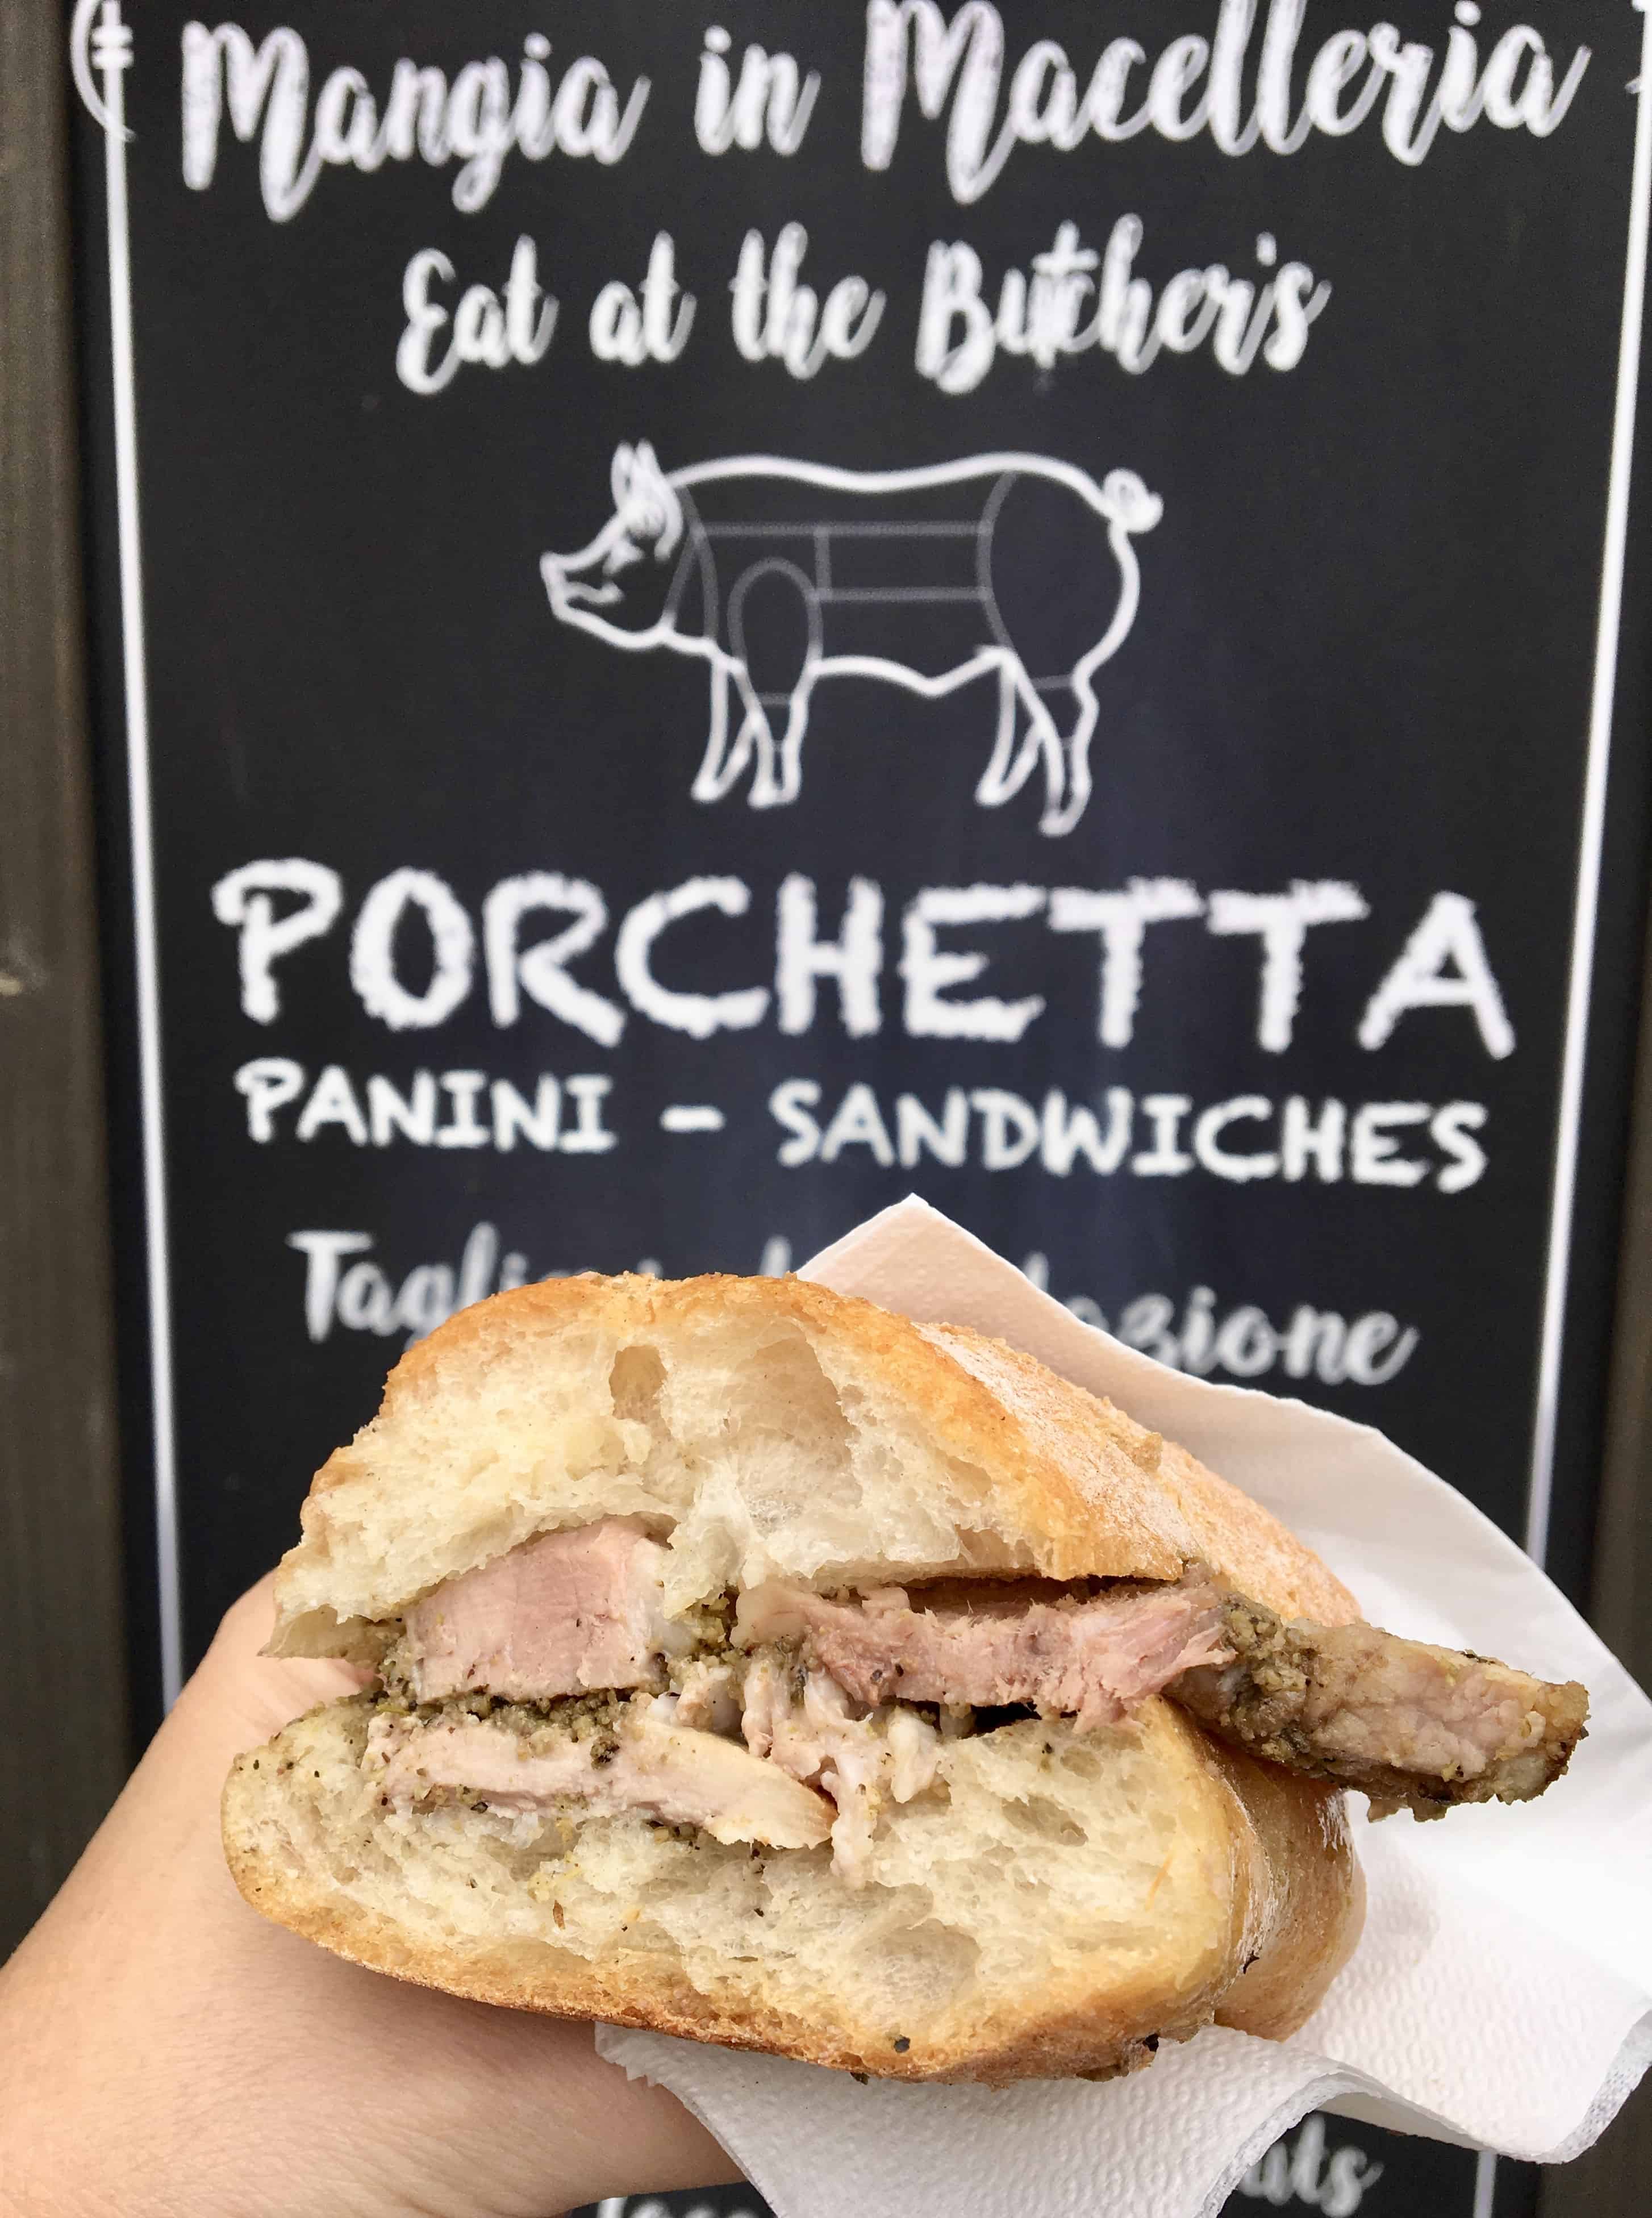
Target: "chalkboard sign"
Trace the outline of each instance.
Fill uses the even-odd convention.
[[[1372,2218],[1372,2213],[1416,2218],[1416,2214],[1459,2210],[1488,2218],[1494,2192],[1499,2218],[1531,2218],[1536,2208],[1533,2168],[1495,2167],[1488,2158],[1315,2114],[1284,2137],[1250,2170],[1224,2209],[1223,2218],[1262,2218],[1269,2209],[1323,2213],[1323,2218]],[[769,2208],[749,2186],[730,2191],[612,2199],[579,2215],[580,2218],[770,2218]]]
[[[1408,0],[1398,28],[1321,1],[726,1],[697,11],[658,0],[280,0],[231,22],[86,0],[75,11],[86,372],[131,1441],[137,1611],[169,1691],[229,1600],[286,1545],[311,1470],[370,1413],[387,1362],[455,1306],[528,1277],[583,1268],[780,1270],[910,1188],[966,1223],[1080,1313],[1173,1364],[1318,1401],[1387,1429],[1582,1589],[1587,1568],[1646,850],[1647,579],[1629,564],[1649,162],[1641,14],[1621,0]],[[1347,2134],[1372,2218],[1413,2207],[1508,2218],[1531,2186],[1516,2169]],[[1319,2153],[1261,2167],[1249,2199],[1354,2209],[1334,2124]]]

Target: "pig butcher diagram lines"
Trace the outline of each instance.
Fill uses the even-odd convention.
[[[720,801],[750,771],[750,805],[766,809],[798,800],[814,692],[823,678],[877,679],[935,700],[987,677],[996,678],[997,714],[989,759],[974,790],[981,806],[1004,806],[1043,768],[1044,833],[1065,835],[1081,820],[1092,790],[1089,752],[1100,712],[1092,679],[1128,637],[1138,609],[1142,578],[1134,540],[1158,524],[1163,505],[1133,471],[1116,468],[1100,483],[1073,466],[1032,454],[990,453],[926,468],[866,473],[764,455],[727,457],[665,473],[647,443],[618,447],[610,470],[615,511],[597,536],[576,554],[543,555],[541,572],[557,619],[629,654],[662,648],[705,660],[710,673],[710,731],[691,793],[702,803]]]

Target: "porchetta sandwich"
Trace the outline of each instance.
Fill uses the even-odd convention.
[[[257,1910],[358,1962],[466,1997],[659,2029],[890,2078],[993,2080],[1124,2072],[1211,2022],[1278,2038],[1309,2017],[1358,1941],[1364,1902],[1342,1789],[1428,1818],[1454,1802],[1529,1798],[1560,1775],[1584,1728],[1585,1690],[1373,1629],[1330,1571],[1266,1512],[1176,1447],[1015,1350],[959,1327],[919,1324],[796,1279],[582,1278],[504,1292],[453,1318],[395,1366],[378,1417],[319,1473],[279,1578],[273,1653],[367,1662],[375,1686],[312,1712],[237,1763],[225,1793],[225,1841],[236,1881]]]

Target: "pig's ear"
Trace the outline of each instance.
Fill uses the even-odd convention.
[[[621,443],[616,449],[611,467],[610,484],[616,509],[623,509],[629,500],[635,474],[637,458],[635,451],[629,443]]]
[[[684,525],[683,507],[675,488],[663,473],[651,444],[641,441],[634,451],[628,507],[625,512],[632,520],[635,537],[653,540],[656,558],[664,561],[674,551],[681,540]]]

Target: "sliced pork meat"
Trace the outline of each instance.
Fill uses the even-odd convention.
[[[1406,1639],[1364,1624],[1333,1628],[1288,1621],[1195,1571],[1174,1585],[1133,1588],[1088,1600],[1030,1601],[1013,1589],[979,1589],[968,1605],[915,1608],[901,1589],[875,1590],[856,1600],[831,1599],[789,1584],[767,1583],[740,1597],[733,1637],[744,1645],[795,1641],[813,1678],[821,1673],[863,1705],[898,1700],[974,1707],[1027,1705],[1044,1714],[1073,1715],[1082,1728],[1118,1722],[1150,1694],[1166,1693],[1220,1738],[1254,1756],[1367,1793],[1378,1816],[1405,1806],[1426,1818],[1457,1802],[1531,1799],[1562,1774],[1586,1726],[1587,1694],[1578,1683],[1551,1684],[1489,1659]]]
[[[571,1801],[600,1815],[639,1812],[665,1823],[700,1826],[721,1843],[751,1842],[777,1848],[815,1848],[828,1838],[836,1812],[829,1801],[773,1763],[764,1761],[735,1742],[676,1725],[668,1697],[633,1703],[618,1711],[612,1726],[577,1733],[560,1725],[517,1725],[499,1719],[452,1713],[430,1721],[387,1712],[373,1719],[365,1762],[385,1799],[404,1810],[457,1800],[510,1816],[542,1816]]]
[[[1526,1800],[1542,1793],[1564,1769],[1585,1728],[1588,1698],[1581,1684],[1545,1682],[1491,1659],[1405,1639],[1364,1624],[1331,1628],[1284,1621],[1259,1605],[1230,1595],[1222,1608],[1222,1633],[1233,1661],[1188,1670],[1166,1690],[1211,1731],[1253,1755],[1366,1792],[1376,1816],[1408,1806],[1418,1818],[1436,1817],[1454,1802]]]
[[[820,1670],[802,1671],[770,1649],[754,1656],[746,1670],[741,1729],[749,1749],[799,1781],[820,1787],[837,1807],[832,1831],[834,1868],[854,1887],[866,1883],[878,1815],[887,1800],[902,1805],[929,1788],[937,1775],[941,1742],[938,1732],[915,1711],[888,1703],[864,1718],[854,1716],[843,1687]]]
[[[671,1673],[672,1688],[677,1699],[676,1719],[678,1725],[737,1738],[739,1734],[743,1704],[740,1667],[735,1663],[719,1660],[696,1660],[678,1667]]]
[[[530,1541],[437,1588],[406,1612],[399,1666],[414,1700],[424,1704],[481,1689],[508,1701],[548,1700],[595,1689],[625,1689],[659,1683],[661,1660],[685,1653],[696,1645],[694,1633],[665,1616],[662,1583],[665,1552],[637,1519],[615,1517]]]
[[[1088,1600],[1034,1601],[985,1589],[967,1606],[915,1609],[900,1587],[873,1590],[857,1601],[833,1600],[789,1583],[769,1583],[740,1596],[733,1638],[745,1646],[799,1639],[808,1659],[860,1702],[874,1706],[890,1699],[974,1707],[1030,1706],[1044,1715],[1074,1715],[1082,1728],[1117,1722],[1185,1670],[1225,1659],[1220,1593],[1207,1578],[1196,1576],[1172,1585],[1134,1588]]]
[[[516,1810],[570,1794],[606,1808],[647,1808],[672,1822],[704,1824],[715,1837],[806,1845],[832,1837],[837,1868],[857,1883],[865,1874],[879,1809],[925,1790],[936,1774],[937,1729],[905,1704],[936,1704],[943,1732],[968,1729],[967,1712],[1026,1707],[1092,1728],[1121,1723],[1148,1697],[1166,1693],[1214,1733],[1254,1756],[1368,1793],[1378,1814],[1404,1806],[1426,1818],[1457,1801],[1528,1799],[1560,1775],[1585,1727],[1587,1694],[1576,1683],[1556,1687],[1484,1658],[1401,1639],[1364,1624],[1332,1627],[1291,1621],[1221,1587],[1200,1565],[1176,1583],[1123,1584],[1093,1595],[1035,1583],[827,1596],[788,1582],[761,1584],[738,1598],[732,1655],[715,1620],[693,1628],[664,1614],[664,1551],[637,1519],[616,1517],[531,1541],[439,1588],[410,1609],[390,1673],[420,1705],[481,1693],[510,1703],[671,1685],[671,1694],[618,1707],[626,1723],[613,1754],[597,1762],[585,1738],[524,1738],[507,1724],[462,1716],[394,1730],[393,1800],[427,1774],[431,1791],[467,1788]]]

